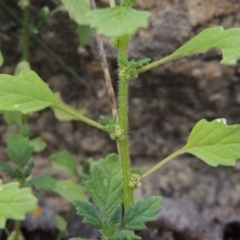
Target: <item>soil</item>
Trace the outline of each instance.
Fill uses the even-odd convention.
[[[186,143],[189,133],[196,122],[203,118],[210,120],[225,117],[229,124],[240,123],[240,65],[229,67],[220,65],[221,55],[218,51],[212,50],[206,54],[178,60],[140,75],[131,85],[130,94],[130,141],[131,159],[134,167],[140,167],[146,170],[174,151],[180,148]],[[211,168],[191,155],[185,155],[173,161],[144,181],[142,188],[136,191],[136,199],[153,195],[160,195],[164,197],[163,209],[158,216],[158,221],[149,224],[149,230],[139,233],[143,239],[178,240],[240,240],[240,163],[230,168],[225,167]],[[57,12],[40,30],[38,36],[80,76],[81,80],[71,75],[32,40],[30,44],[30,60],[32,69],[38,73],[54,92],[60,91],[65,101],[75,107],[84,108],[88,117],[100,122],[100,115],[112,116],[94,36],[85,47],[80,46],[75,30],[76,26],[64,12]],[[196,34],[205,28],[221,25],[225,28],[239,27],[240,19],[240,3],[236,0],[173,0],[169,1],[147,0],[138,0],[137,8],[151,11],[152,15],[148,29],[141,29],[131,40],[129,57],[139,59],[146,57],[156,60],[171,53]],[[116,151],[115,143],[105,134],[82,123],[74,122],[61,122],[56,120],[51,110],[47,109],[33,115],[29,120],[34,137],[40,135],[48,144],[47,150],[35,157],[36,169],[34,173],[36,175],[50,171],[54,177],[61,178],[61,174],[49,168],[48,157],[52,153],[65,149],[76,155],[80,166],[90,157],[96,160]],[[11,74],[21,57],[21,29],[0,10],[1,48],[6,61],[0,72]],[[27,224],[22,227],[27,240],[47,239],[51,240],[56,233],[56,228],[47,229],[46,224],[32,229]],[[98,233],[83,225],[78,217],[74,215],[70,221],[68,238],[79,235],[93,239],[98,239]],[[53,211],[53,216],[56,212],[64,214],[69,209],[69,205],[55,195],[49,193],[44,196],[47,212]],[[107,56],[115,91],[117,93],[117,77],[116,54],[109,43],[109,39],[104,39]],[[60,5],[58,0],[43,1],[32,0],[31,19],[46,4],[51,10]],[[0,131],[1,139],[0,158],[5,160],[4,141],[13,128],[5,125],[1,118]],[[1,0],[21,19],[22,14],[15,1]],[[107,1],[97,2],[100,7],[107,7]],[[53,218],[48,217],[46,222]],[[0,239],[4,239],[2,234]]]

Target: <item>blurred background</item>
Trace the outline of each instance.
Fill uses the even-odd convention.
[[[146,170],[176,150],[183,147],[193,126],[202,118],[209,120],[225,117],[229,125],[240,123],[240,65],[229,67],[220,65],[221,53],[213,49],[207,53],[178,60],[140,75],[137,80],[132,81],[130,91],[130,141],[131,159],[134,167],[140,167]],[[180,240],[206,240],[240,240],[240,162],[233,168],[222,167],[212,168],[189,154],[174,160],[150,177],[145,180],[142,188],[136,191],[136,199],[153,195],[161,195],[165,198],[162,215],[160,213],[158,222],[150,226],[151,232],[143,233],[143,239]],[[99,59],[97,47],[94,35],[79,27],[71,20],[66,12],[56,11],[38,30],[34,36],[61,59],[60,63],[34,38],[30,38],[29,51],[29,60],[31,67],[49,86],[55,92],[60,92],[64,101],[75,107],[83,109],[88,117],[100,122],[100,115],[111,116],[110,104]],[[170,54],[187,41],[205,28],[221,25],[225,28],[240,27],[240,2],[236,0],[139,0],[135,7],[152,13],[148,29],[142,29],[132,37],[129,48],[129,58],[139,60],[146,57],[156,60]],[[104,133],[80,122],[62,122],[55,119],[51,110],[47,109],[33,115],[30,119],[32,133],[40,136],[49,144],[43,153],[36,155],[36,175],[49,171],[48,156],[53,153],[65,149],[76,155],[81,166],[90,156],[95,160],[103,158],[108,154],[116,151],[115,143]],[[23,14],[16,1],[0,0],[0,46],[5,59],[4,65],[0,69],[1,73],[13,74],[16,64],[21,60],[21,27],[16,18],[22,20]],[[115,91],[117,94],[117,72],[116,53],[110,44],[108,39],[104,39],[106,53]],[[57,0],[32,0],[30,10],[31,21],[41,9],[46,6],[52,11],[62,4]],[[6,159],[4,151],[4,141],[14,127],[7,127],[1,118],[0,123],[0,159]],[[64,201],[56,206],[56,196],[48,195],[45,200],[57,211],[69,208]],[[108,0],[97,0],[98,7],[108,7]],[[59,177],[59,173],[51,172]],[[89,39],[84,37],[89,33]]]

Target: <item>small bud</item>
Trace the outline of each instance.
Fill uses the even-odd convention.
[[[129,187],[133,189],[136,189],[141,187],[142,185],[141,181],[140,180],[140,175],[136,174],[132,174],[131,179],[131,181],[129,183]]]
[[[116,48],[118,48],[118,39],[116,38],[111,38],[110,41],[111,45]]]
[[[116,140],[116,139],[120,139],[120,140],[124,139],[123,129],[117,124],[115,126],[114,133],[113,131],[110,135],[111,139]]]

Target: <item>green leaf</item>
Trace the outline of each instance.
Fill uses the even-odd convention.
[[[55,219],[57,227],[57,229],[63,232],[67,232],[67,227],[68,223],[62,216],[58,215],[56,215]]]
[[[61,181],[57,181],[55,188],[52,190],[54,191],[70,202],[72,203],[73,202],[77,200],[87,201],[87,198],[84,192],[84,190],[82,186],[78,184],[76,184],[72,181],[70,180],[65,180]]]
[[[133,5],[138,1],[136,0],[123,0],[122,3],[123,6],[129,6]]]
[[[30,5],[30,0],[18,0],[18,4],[21,9],[23,10]]]
[[[240,125],[227,125],[225,119],[218,119],[211,122],[208,122],[204,119],[198,122],[193,129],[190,135],[187,143],[185,147],[180,152],[186,152],[194,155],[199,158],[205,162],[209,165],[215,167],[219,165],[230,166],[236,166],[236,160],[240,158]]]
[[[24,167],[28,161],[33,152],[33,146],[32,148],[29,144],[29,139],[23,136],[22,134],[18,133],[12,133],[8,138],[6,142],[7,145],[6,152],[9,158],[16,164],[20,167]]]
[[[122,181],[122,172],[121,165],[116,154],[111,154],[106,157],[106,159],[102,159],[94,166],[92,178],[91,180],[86,182],[86,185],[89,191],[89,192],[95,203],[101,210],[104,216],[106,216],[109,214],[117,207],[122,203],[123,188]]]
[[[4,162],[0,162],[0,170],[1,170],[8,176],[12,178],[15,178],[17,176],[17,172],[8,164]]]
[[[58,153],[52,154],[49,158],[51,164],[54,168],[58,169],[75,176],[78,176],[77,162],[77,158],[71,154],[66,150],[63,151]]]
[[[56,108],[54,108],[52,109],[56,118],[61,121],[70,121],[75,120],[79,121],[80,120],[74,117],[75,116],[70,115],[67,113]],[[63,101],[59,92],[55,92],[57,93],[54,93],[56,99],[60,105],[70,110],[71,111],[81,115],[84,115],[85,113],[85,109],[76,109],[71,106],[67,104]]]
[[[84,180],[86,181],[91,179],[92,177],[93,170],[95,163],[92,158],[88,158],[90,159],[87,159],[83,166],[81,174]]]
[[[21,124],[19,132],[25,137],[29,137],[31,133],[30,128],[28,124]],[[29,143],[30,145],[30,140]]]
[[[39,189],[48,190],[53,189],[56,185],[56,180],[51,177],[50,174],[46,173],[46,174],[41,175],[34,178],[28,181],[25,185],[27,187],[33,187],[39,190]]]
[[[90,39],[92,35],[92,29],[87,25],[78,25],[76,31],[78,38],[79,41],[82,46],[86,46],[89,42]]]
[[[82,222],[87,224],[96,229],[101,229],[103,225],[102,220],[99,214],[96,209],[93,205],[94,204],[84,201],[76,201],[74,204],[75,207],[77,211],[77,214],[83,217],[83,221]]]
[[[90,18],[86,15],[87,13],[91,11],[90,3],[89,0],[70,0],[72,1],[66,0],[61,0],[62,3],[67,11],[68,11],[70,18],[80,25],[89,25],[91,22]]]
[[[0,110],[13,111],[19,111],[25,114],[32,113],[30,112],[38,111],[50,106],[56,106],[57,104],[56,100],[53,94],[46,84],[39,77],[35,72],[31,71],[22,71],[17,77],[5,74],[0,74]]]
[[[38,33],[38,29],[47,21],[50,15],[50,11],[48,7],[46,6],[42,8],[37,14],[37,15],[33,21],[32,28],[33,33],[37,34]]]
[[[77,237],[79,238],[72,238],[68,240],[88,240],[88,239]]]
[[[114,119],[111,119],[105,116],[100,116],[100,118],[104,126],[104,128],[110,131],[114,131],[116,127],[117,121],[117,117],[116,115],[112,118]]]
[[[20,126],[22,121],[22,113],[21,113],[17,111],[4,111],[3,115],[4,117],[5,122],[9,125],[16,124]]]
[[[14,72],[14,76],[18,76],[22,71],[31,71],[30,63],[27,61],[20,61],[17,65]]]
[[[4,61],[4,60],[1,50],[0,52],[0,67],[3,65]]]
[[[3,185],[1,179],[0,182],[0,229],[4,229],[6,222],[6,220],[10,219],[17,220],[24,220],[26,214],[34,210],[37,204],[37,199],[32,195],[31,190],[32,189],[26,188],[19,188],[18,183],[14,182],[15,183],[10,183]]]
[[[146,200],[141,200],[134,204],[131,204],[128,208],[124,216],[123,221],[123,225],[122,229],[125,230],[141,230],[146,229],[145,223],[150,221],[154,221],[157,220],[156,215],[162,208],[162,197],[158,197],[154,196]]]
[[[23,175],[25,178],[26,178],[31,175],[32,171],[34,167],[35,166],[33,161],[32,161],[29,163],[28,164],[25,168]]]
[[[122,210],[122,206],[120,205],[116,208],[115,208],[109,216],[109,218],[107,220],[107,224],[115,226],[115,230],[118,226],[119,228],[120,222],[121,224]]]
[[[39,152],[43,151],[46,147],[47,146],[46,141],[45,143],[41,137],[37,137],[29,141],[29,145],[33,147],[33,151],[35,152]]]
[[[240,58],[240,28],[234,28],[225,30],[220,26],[217,27],[209,28],[203,31],[199,34],[193,38],[181,47],[170,56],[173,60],[182,57],[194,54],[203,53],[213,48],[215,48],[222,51],[223,57],[221,63],[225,65],[235,65]]]
[[[120,6],[104,9],[100,9],[92,11],[87,14],[88,16],[92,17],[93,20],[91,24],[91,28],[97,28],[100,34],[110,37],[116,38],[127,35],[132,35],[136,33],[139,28],[144,28],[148,26],[148,18],[150,17],[150,13],[145,11],[141,11],[130,8],[132,7]]]
[[[115,233],[112,238],[114,240],[119,240],[134,239],[141,239],[141,238],[135,235],[133,231],[125,230],[120,230],[122,231],[115,232]]]
[[[121,226],[122,214],[122,205],[120,205],[112,211],[108,216],[104,216],[102,230],[104,236],[107,236],[112,239],[111,237],[112,237],[117,230],[119,230],[120,224]]]

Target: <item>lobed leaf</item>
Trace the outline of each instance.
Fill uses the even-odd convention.
[[[63,171],[75,176],[78,176],[77,162],[77,158],[71,154],[66,150],[63,151],[58,153],[52,154],[49,158],[51,165],[55,168]]]
[[[122,215],[122,205],[119,205],[118,207],[113,210],[109,216],[108,220],[107,218],[107,223],[115,227],[115,229],[120,226]]]
[[[27,187],[33,187],[39,190],[39,189],[48,190],[53,189],[56,185],[56,180],[51,177],[50,174],[47,173],[36,177],[28,181],[25,185]]]
[[[133,5],[138,1],[136,0],[123,0],[122,3],[123,6],[129,6]]]
[[[223,57],[221,63],[225,65],[235,65],[240,58],[240,28],[234,28],[225,30],[220,26],[217,27],[209,28],[203,31],[189,41],[181,47],[170,56],[172,60],[182,57],[188,56],[193,54],[204,53],[210,49],[215,48],[222,51]]]
[[[76,201],[74,204],[75,207],[77,211],[77,214],[83,217],[83,221],[82,222],[87,224],[96,229],[100,229],[103,227],[103,223],[101,217],[94,206],[92,205],[94,204],[84,201]]]
[[[35,166],[33,161],[32,161],[28,163],[23,173],[23,176],[26,178],[30,176],[34,167]]]
[[[63,232],[67,232],[67,229],[68,223],[62,216],[58,215],[56,215],[55,219],[57,227],[57,229]]]
[[[34,210],[37,204],[37,199],[32,195],[31,190],[32,189],[26,188],[19,188],[19,184],[15,182],[6,184],[3,185],[1,179],[0,181],[0,229],[4,229],[6,222],[6,220],[10,219],[17,220],[24,220],[26,214]]]
[[[89,43],[89,41],[93,34],[92,30],[89,25],[78,25],[76,29],[77,36],[79,41],[80,45],[85,46]]]
[[[236,125],[228,126],[224,120],[218,119],[211,122],[207,122],[204,118],[195,125],[190,135],[187,143],[185,147],[180,152],[186,152],[194,155],[199,158],[205,162],[209,165],[215,167],[219,165],[230,166],[236,166],[236,160],[240,158],[240,125]]]
[[[24,61],[20,61],[17,65],[14,72],[14,76],[18,76],[22,71],[31,71],[30,63],[28,61],[22,60]]]
[[[135,235],[134,231],[125,230],[121,230],[117,232],[116,231],[112,238],[114,240],[119,240],[134,239],[141,239],[141,238]]]
[[[47,85],[41,79],[35,72],[31,71],[23,71],[17,76],[13,76],[5,74],[0,74],[0,109],[8,111],[19,111],[25,114],[32,113],[30,112],[38,111],[50,106],[54,106],[58,105],[58,104],[53,94]]]
[[[67,200],[72,203],[73,202],[77,200],[87,201],[87,198],[84,192],[84,190],[82,186],[78,184],[75,184],[73,181],[69,180],[64,180],[60,181],[57,181],[55,188],[52,190],[54,191]]]
[[[22,114],[20,112],[16,111],[4,111],[3,114],[5,122],[9,125],[14,124],[16,124],[20,126],[22,122]]]
[[[33,147],[29,145],[29,139],[23,136],[22,134],[18,133],[12,133],[8,138],[6,142],[7,144],[6,153],[11,160],[20,167],[24,167],[28,161],[33,152]]]
[[[79,237],[77,238],[72,238],[68,240],[89,240],[84,238]]]
[[[25,137],[28,138],[31,134],[30,128],[28,124],[21,124],[20,126],[19,133]],[[29,146],[31,146],[30,141],[32,140],[29,140]]]
[[[43,151],[46,147],[47,146],[46,141],[45,143],[41,137],[37,137],[33,139],[32,138],[29,142],[29,145],[33,147],[33,151],[35,152],[39,152]]]
[[[95,203],[101,210],[104,216],[108,215],[117,207],[122,203],[123,188],[122,181],[122,172],[121,165],[116,154],[109,154],[105,159],[101,159],[97,165],[95,165],[93,170],[92,179],[86,182],[87,189],[89,190],[90,194],[93,199]]]
[[[75,117],[59,109],[55,108],[53,108],[54,115],[58,120],[63,121],[67,121],[80,120]],[[78,114],[83,115],[85,114],[85,109],[76,109],[71,106],[67,104],[62,100],[61,95],[59,92],[55,92],[57,93],[54,93],[56,99],[60,105]]]
[[[97,28],[100,34],[104,35],[108,37],[115,38],[121,37],[127,35],[132,35],[136,33],[139,28],[143,28],[147,27],[148,23],[148,18],[150,17],[150,13],[145,11],[141,11],[133,9],[127,6],[119,6],[111,8],[94,10],[88,13],[87,15],[92,18],[91,28]]]
[[[125,230],[134,230],[132,231],[146,229],[145,223],[150,221],[154,221],[157,220],[156,215],[162,208],[162,197],[158,197],[154,196],[146,200],[141,200],[136,203],[130,205],[126,211],[126,212],[123,219],[123,225],[122,229]]]
[[[93,169],[95,165],[95,164],[92,158],[87,159],[84,163],[83,168],[82,166],[82,170],[80,174],[83,178],[86,181],[91,179],[92,177]]]
[[[70,18],[80,25],[88,25],[92,22],[91,21],[87,15],[87,13],[91,11],[90,3],[89,0],[70,0],[72,1],[66,0],[61,0],[62,3],[67,11],[68,11]]]
[[[0,170],[1,170],[8,176],[12,178],[16,178],[17,174],[17,172],[8,164],[4,162],[0,162]]]
[[[38,29],[49,19],[50,15],[50,11],[48,7],[46,6],[44,6],[37,14],[32,23],[32,29],[31,29],[33,33],[37,34],[38,33]]]

